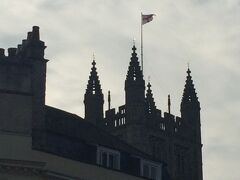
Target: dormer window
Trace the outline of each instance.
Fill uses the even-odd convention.
[[[145,160],[141,160],[141,176],[155,180],[162,180],[162,165],[154,162]]]
[[[97,153],[97,164],[101,165],[101,166],[114,169],[118,169],[119,171],[120,167],[120,152],[118,151],[103,147],[98,146]]]

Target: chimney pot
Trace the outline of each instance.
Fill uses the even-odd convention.
[[[32,31],[32,35],[31,35],[33,40],[40,40],[39,29],[39,27],[37,26],[33,26]]]

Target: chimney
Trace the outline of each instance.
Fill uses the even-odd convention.
[[[27,36],[27,40],[31,40],[32,38],[32,32],[28,32]]]
[[[8,48],[8,55],[9,57],[13,57],[16,56],[17,48]]]

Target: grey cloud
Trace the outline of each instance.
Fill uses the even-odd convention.
[[[33,25],[39,25],[41,29],[41,38],[47,43],[46,58],[51,59],[48,63],[47,88],[47,104],[84,116],[83,99],[91,65],[93,51],[96,56],[97,66],[104,94],[110,89],[112,93],[113,107],[124,104],[124,82],[131,53],[132,40],[135,36],[139,56],[140,52],[139,38],[140,34],[140,12],[157,14],[151,23],[144,25],[144,65],[145,81],[150,74],[154,96],[158,107],[164,111],[167,107],[167,96],[170,92],[172,99],[172,112],[179,116],[180,103],[186,75],[187,62],[190,62],[194,82],[202,106],[202,117],[204,172],[205,179],[218,180],[236,180],[240,177],[239,168],[239,142],[240,132],[239,111],[240,101],[238,93],[240,88],[239,82],[240,70],[239,58],[240,36],[240,2],[236,0],[193,0],[171,1],[167,0],[157,1],[139,1],[133,0],[129,1],[95,0],[61,0],[57,1],[45,0],[35,0],[30,3],[26,0],[20,1],[0,1],[0,8],[1,13],[0,20],[2,25],[0,29],[0,46],[5,47],[17,45],[24,38]]]

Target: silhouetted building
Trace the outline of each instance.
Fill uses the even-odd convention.
[[[110,92],[108,92],[108,110],[104,113],[104,97],[97,72],[95,59],[93,62],[84,98],[85,112],[85,118],[45,105],[46,66],[48,61],[44,57],[45,43],[40,40],[38,27],[34,26],[33,31],[28,33],[27,39],[15,48],[8,48],[8,56],[4,54],[4,49],[0,49],[0,160],[0,176],[8,180],[17,179],[99,179],[119,179],[136,180],[145,179],[168,180],[202,180],[202,164],[200,116],[200,106],[191,77],[189,68],[187,72],[187,78],[181,104],[181,117],[174,117],[170,112],[170,95],[168,101],[169,111],[162,116],[162,111],[156,108],[151,88],[151,83],[147,83],[147,90],[145,90],[145,83],[142,71],[138,60],[135,46],[134,46],[125,82],[125,104],[119,107],[117,112],[111,105],[111,99]]]
[[[147,90],[145,96],[145,83],[138,59],[135,44],[132,49],[132,54],[125,81],[125,104],[119,107],[117,113],[114,108],[110,108],[111,99],[109,91],[108,96],[108,105],[109,109],[105,112],[106,115],[103,119],[103,105],[104,101],[102,92],[94,61],[91,73],[89,79],[85,96],[85,119],[100,127],[109,131],[109,132],[135,147],[167,163],[168,167],[168,171],[172,180],[202,180],[202,151],[201,136],[200,113],[200,105],[193,83],[190,69],[187,70],[187,78],[183,93],[180,111],[181,111],[181,117],[175,117],[170,112],[171,103],[169,94],[168,99],[168,112],[164,112],[162,117],[162,111],[156,108],[152,92],[150,83],[147,84]],[[146,176],[151,176],[151,169],[150,166],[146,168]]]
[[[38,180],[42,179],[61,180],[107,180],[138,180],[145,179],[144,168],[146,165],[151,166],[152,172],[152,178],[159,180],[168,180],[168,176],[165,167],[167,165],[155,157],[139,150],[107,132],[99,122],[103,121],[103,97],[94,62],[85,98],[86,114],[87,121],[76,115],[45,105],[46,66],[48,61],[44,56],[45,43],[39,39],[39,27],[34,26],[33,29],[17,48],[8,48],[8,56],[5,55],[4,49],[0,49],[0,179],[9,180]]]

